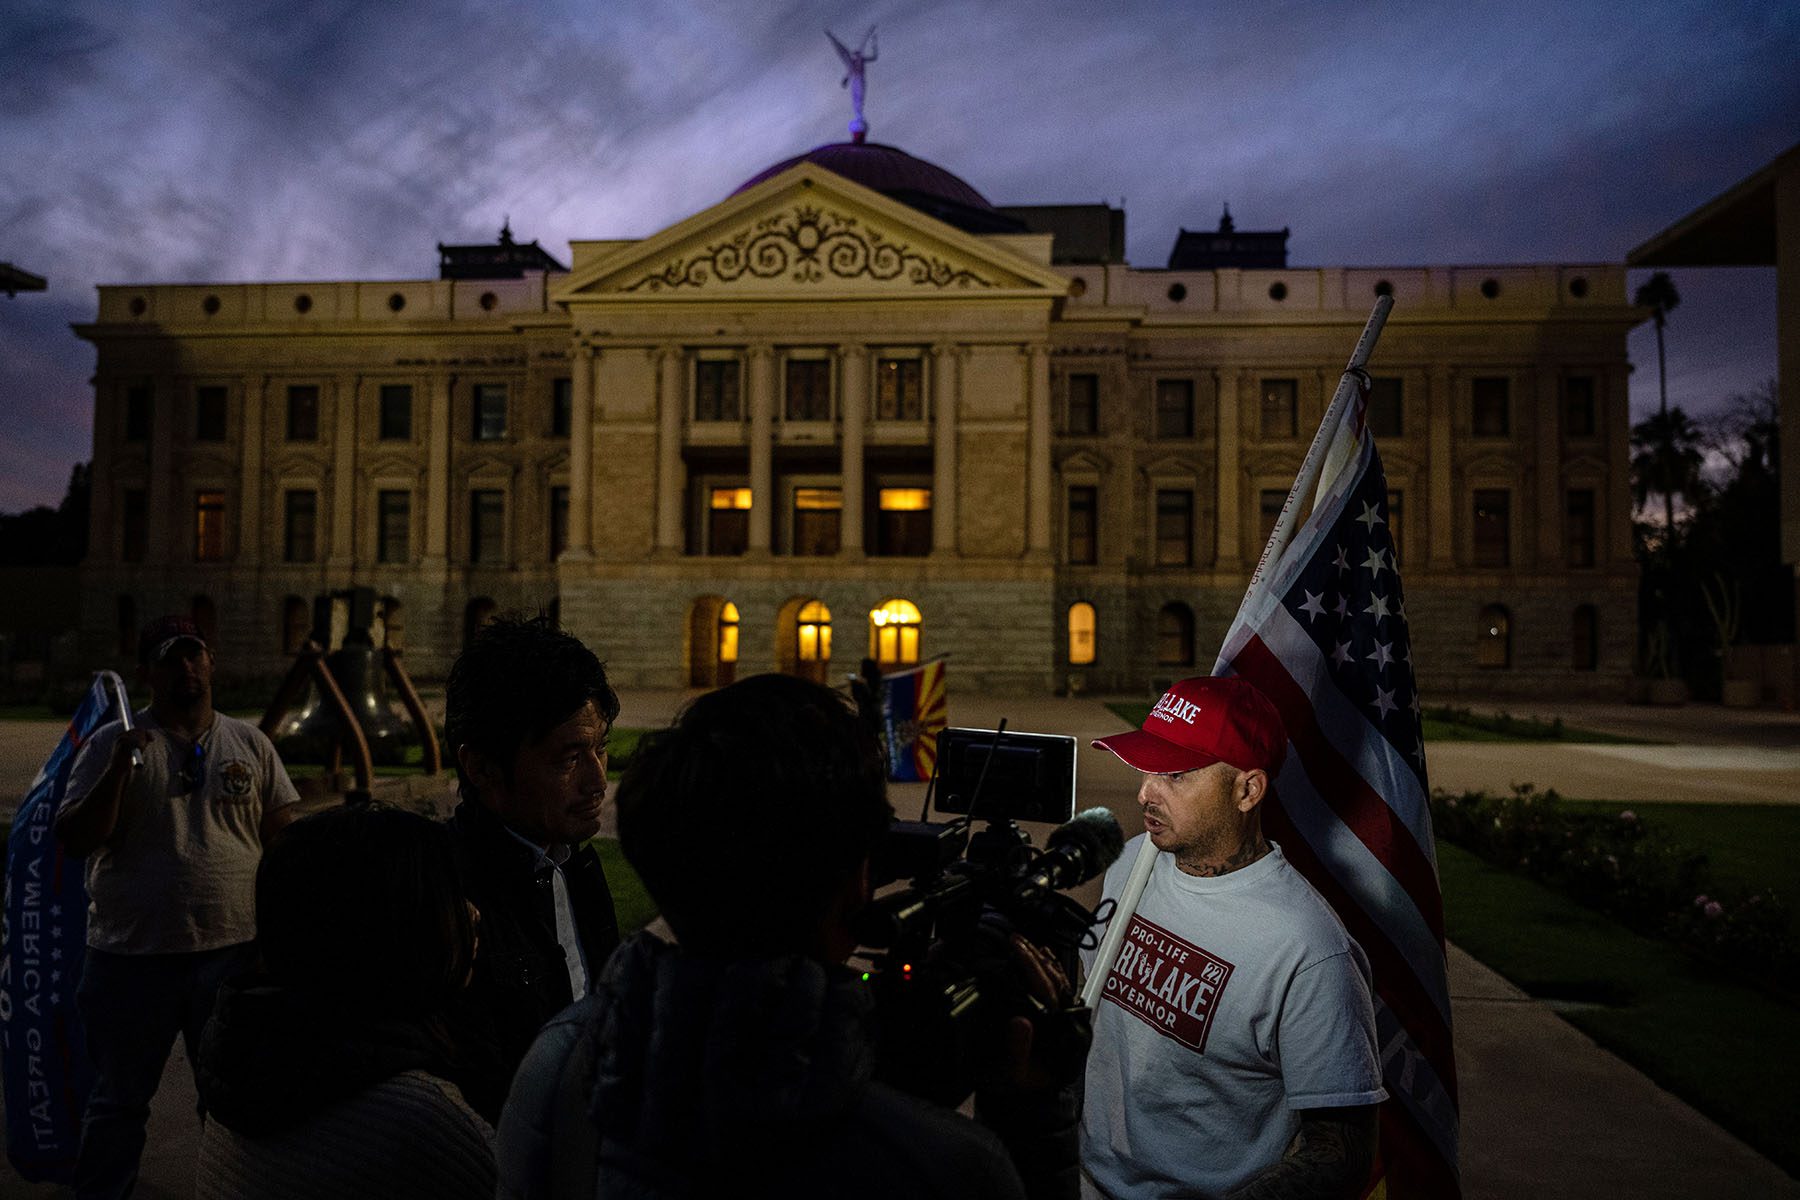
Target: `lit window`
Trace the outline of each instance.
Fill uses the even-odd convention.
[[[741,556],[747,548],[749,515],[753,501],[752,490],[747,487],[713,487],[708,492],[707,555]]]
[[[738,661],[740,613],[735,604],[728,601],[721,608],[718,623],[718,660],[720,664],[734,664]]]
[[[196,493],[195,506],[195,562],[215,562],[224,560],[225,530],[225,494],[221,491],[201,491]]]
[[[878,489],[878,506],[875,553],[884,556],[921,556],[929,553],[931,548],[932,492],[930,488],[908,487],[886,487]]]
[[[881,666],[900,666],[916,664],[919,660],[920,634],[922,619],[919,609],[908,600],[895,597],[870,612],[870,656]]]
[[[1088,665],[1094,663],[1096,656],[1096,614],[1094,606],[1088,602],[1082,601],[1071,605],[1068,611],[1068,657],[1070,665]]]
[[[801,662],[828,662],[831,656],[831,615],[828,608],[820,601],[813,600],[802,607],[798,615],[798,657]]]
[[[802,487],[795,489],[793,519],[793,554],[801,556],[828,556],[837,554],[840,548],[842,493],[838,488]]]

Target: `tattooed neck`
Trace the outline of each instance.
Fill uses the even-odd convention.
[[[1177,859],[1177,865],[1183,872],[1200,877],[1212,877],[1221,876],[1251,865],[1266,855],[1271,846],[1259,831],[1242,840],[1237,847],[1222,857],[1191,858],[1181,857]]]

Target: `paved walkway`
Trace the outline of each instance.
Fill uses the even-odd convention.
[[[1467,955],[1451,947],[1450,979],[1463,1098],[1463,1171],[1467,1200],[1556,1200],[1618,1195],[1647,1199],[1800,1197],[1800,1183]],[[1494,790],[1525,780],[1575,796],[1645,803],[1679,798],[1793,803],[1800,788],[1800,717],[1689,706],[1675,714],[1623,706],[1572,706],[1563,719],[1571,724],[1652,738],[1662,729],[1681,733],[1683,745],[1655,747],[1441,743],[1431,748],[1432,781],[1440,786]],[[172,1058],[154,1110],[139,1196],[155,1199],[190,1195],[196,1131],[192,1082],[179,1051]],[[1125,724],[1094,699],[955,697],[949,713],[954,724],[991,728],[1003,715],[1016,730],[1075,734],[1083,740],[1122,729]],[[1135,777],[1108,755],[1084,750],[1078,757],[1078,804],[1103,804],[1118,815],[1129,836],[1141,829],[1134,798]],[[0,722],[0,799],[21,794],[61,729],[53,723]],[[628,694],[623,722],[652,728],[673,716],[686,694],[670,691]],[[23,1184],[0,1162],[0,1195],[53,1197],[67,1192]],[[917,814],[923,785],[895,786],[893,800],[901,815]],[[1098,898],[1095,883],[1076,895],[1091,904]],[[1044,826],[1032,828],[1041,845]]]

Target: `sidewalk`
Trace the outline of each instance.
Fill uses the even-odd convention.
[[[1462,1173],[1467,1200],[1556,1200],[1618,1195],[1667,1200],[1800,1197],[1800,1183],[1573,1028],[1550,1010],[1453,946],[1448,961],[1462,1097]],[[1444,787],[1500,790],[1524,780],[1574,796],[1646,802],[1683,799],[1793,803],[1800,794],[1800,716],[1690,707],[1672,712],[1617,706],[1570,706],[1563,718],[1569,724],[1656,738],[1658,729],[1679,730],[1685,745],[1661,747],[1439,743],[1429,748],[1433,784]],[[190,1195],[197,1135],[192,1080],[178,1047],[154,1107],[139,1196],[155,1199]],[[1099,700],[952,696],[952,724],[990,728],[1003,716],[1012,730],[1074,734],[1083,741],[1125,727]],[[1078,806],[1105,805],[1118,816],[1129,837],[1141,828],[1134,797],[1137,778],[1109,756],[1084,749],[1078,757]],[[61,726],[0,723],[0,798],[23,793],[36,762],[16,782],[17,760],[46,755]],[[628,694],[622,723],[655,728],[674,714],[688,693],[663,691]],[[25,1185],[0,1162],[0,1196],[67,1196],[61,1189]],[[923,785],[897,785],[892,798],[900,815],[917,815]],[[1088,905],[1098,900],[1096,882],[1075,893]],[[1030,832],[1041,845],[1045,827],[1033,826]]]

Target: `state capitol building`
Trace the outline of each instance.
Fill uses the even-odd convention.
[[[498,610],[548,611],[595,648],[624,686],[704,686],[765,669],[837,680],[867,653],[890,665],[946,654],[958,689],[1134,691],[1209,668],[1274,519],[1377,294],[1397,301],[1374,356],[1370,420],[1384,459],[1420,686],[1428,696],[1459,692],[1623,695],[1637,642],[1629,492],[1626,333],[1641,316],[1626,303],[1624,265],[1288,267],[1285,231],[1179,230],[1165,269],[1124,262],[1124,212],[1105,205],[997,207],[956,175],[893,147],[861,141],[824,146],[766,169],[709,208],[642,240],[577,240],[561,258],[530,241],[442,247],[436,280],[102,286],[96,320],[77,331],[97,347],[92,546],[82,574],[82,638],[94,655],[128,662],[140,622],[163,611],[189,611],[213,630],[229,670],[276,676],[308,630],[316,593],[371,586],[416,676],[440,678],[468,634]]]

